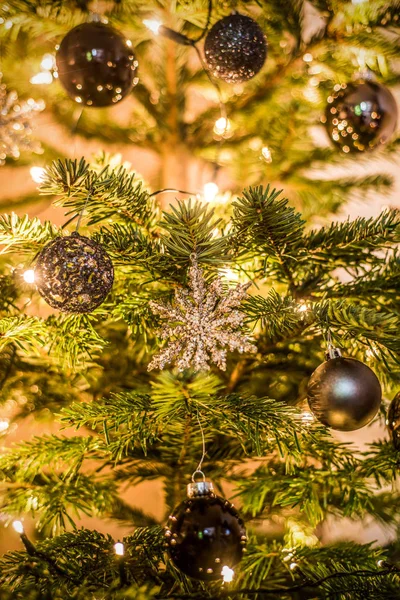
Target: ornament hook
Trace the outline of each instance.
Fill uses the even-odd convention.
[[[196,469],[193,473],[191,478],[193,483],[197,483],[196,480],[196,476],[197,474],[201,474],[202,478],[203,483],[206,480],[204,472],[199,469]]]

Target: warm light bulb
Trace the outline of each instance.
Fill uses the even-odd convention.
[[[30,83],[39,85],[43,84],[48,85],[46,84],[51,84],[53,80],[53,77],[50,71],[41,71],[41,72],[37,74],[30,78]]]
[[[42,59],[41,64],[41,68],[45,70],[46,71],[51,71],[55,66],[55,59],[54,55],[50,54],[45,54]]]
[[[17,533],[22,534],[24,533],[24,528],[22,522],[18,520],[17,520],[13,522],[12,525],[14,529]]]
[[[114,544],[114,546],[115,554],[118,556],[123,556],[124,554],[124,544],[120,542],[118,542]]]
[[[290,570],[294,570],[298,568],[298,564],[294,562],[291,562],[289,566]]]
[[[312,413],[308,411],[304,411],[301,416],[302,421],[306,424],[311,423],[314,421],[314,417]]]
[[[0,433],[4,433],[9,427],[9,420],[7,419],[0,419]]]
[[[161,21],[155,20],[149,20],[145,19],[147,20],[143,20],[143,24],[151,31],[156,35],[160,34],[159,33],[160,28],[162,25]]]
[[[204,185],[203,191],[206,202],[212,202],[215,198],[217,195],[219,191],[219,189],[218,185],[214,182],[209,182]]]
[[[230,121],[224,117],[220,117],[215,123],[214,128],[214,132],[218,135],[222,135],[229,131],[230,127]]]
[[[24,279],[26,283],[33,284],[35,281],[35,273],[33,269],[28,269],[30,270],[25,271],[23,275],[23,279]]]
[[[38,183],[42,183],[44,174],[45,174],[45,169],[41,167],[31,167],[30,172],[31,177],[34,182],[40,184]]]
[[[266,146],[264,146],[261,152],[262,156],[267,163],[271,163],[272,161],[272,157],[270,149]]]
[[[223,581],[226,583],[228,583],[232,582],[234,575],[234,571],[229,567],[225,565],[224,567],[223,565],[222,571],[221,573],[223,577]]]

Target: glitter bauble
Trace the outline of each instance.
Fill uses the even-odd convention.
[[[384,86],[372,81],[364,81],[357,83],[349,83],[342,86],[329,97],[326,109],[324,122],[329,136],[335,144],[341,148],[345,153],[363,151],[372,149],[387,142],[396,130],[398,112],[396,102],[390,91]]]
[[[358,360],[350,358],[339,357],[328,360],[320,365],[312,374],[307,388],[309,406],[316,418],[323,424],[340,431],[352,431],[364,427],[373,419],[379,409],[381,402],[381,386],[374,372],[367,366]]]
[[[396,450],[400,450],[400,391],[393,399],[389,407],[387,422],[389,432],[393,445]]]
[[[188,494],[189,498],[180,504],[169,518],[165,533],[166,544],[169,555],[176,567],[190,577],[206,581],[218,580],[223,578],[223,570],[231,569],[241,560],[243,551],[247,541],[245,526],[242,520],[230,502],[214,494],[211,482],[200,482],[188,485]]]
[[[114,275],[112,262],[107,254],[101,246],[88,238],[75,233],[69,236],[56,238],[46,246],[39,254],[35,267],[35,279],[39,293],[51,307],[70,313],[87,313],[92,311],[102,303],[112,288]]]
[[[98,107],[110,106],[119,102],[127,95],[138,81],[136,74],[138,64],[130,43],[117,31],[111,27],[99,22],[92,22],[79,25],[70,31],[63,39],[57,52],[56,60],[59,80],[71,98],[77,102],[87,106]]]
[[[263,66],[267,56],[267,45],[265,35],[257,23],[250,17],[235,13],[218,21],[211,29],[207,35],[204,47],[206,61],[209,69],[215,77],[222,79],[229,83],[243,82],[255,76]]]

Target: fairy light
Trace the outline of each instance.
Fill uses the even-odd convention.
[[[270,149],[266,146],[264,146],[261,151],[262,156],[264,160],[268,163],[271,163],[272,161],[272,157]]]
[[[214,127],[214,133],[218,135],[222,135],[226,133],[230,130],[231,126],[229,119],[228,119],[224,117],[221,117],[216,120]]]
[[[221,276],[230,281],[238,281],[239,279],[239,273],[229,268],[224,268],[226,269],[221,269],[219,272]]]
[[[234,572],[230,567],[225,565],[226,566],[223,566],[221,574],[222,574],[224,583],[229,583],[233,581],[234,573]]]
[[[23,273],[23,278],[27,284],[33,284],[35,281],[35,273],[33,269],[29,269]]]
[[[53,79],[51,72],[47,71],[42,71],[30,78],[30,83],[37,85],[47,85],[52,83]]]
[[[9,420],[7,419],[0,419],[0,434],[5,432],[8,430],[9,426]]]
[[[143,24],[151,31],[156,35],[158,35],[161,27],[163,23],[155,19],[153,20],[149,20],[145,19],[144,21],[143,19]]]
[[[291,562],[289,566],[290,570],[292,570],[292,571],[298,568],[298,564],[295,562]]]
[[[12,525],[14,529],[17,533],[22,534],[24,533],[24,529],[23,524],[20,520],[17,520],[13,522]]]
[[[219,189],[218,185],[214,182],[208,182],[204,185],[203,192],[204,198],[206,202],[212,202],[216,197],[219,191]]]
[[[313,57],[311,53],[306,53],[305,55],[304,53],[303,60],[304,62],[309,63],[313,61]]]
[[[118,542],[114,544],[114,546],[115,554],[118,556],[124,556],[124,544],[120,542]]]
[[[36,183],[42,183],[44,174],[45,174],[45,168],[35,166],[30,168],[30,173],[32,180]]]
[[[51,54],[47,53],[43,57],[40,65],[43,70],[50,71],[54,68],[55,68],[55,56]]]
[[[301,418],[302,422],[306,424],[311,423],[314,421],[314,417],[312,413],[308,411],[304,411],[301,416]]]

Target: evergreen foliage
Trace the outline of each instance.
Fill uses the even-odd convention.
[[[239,91],[223,89],[233,134],[221,143],[212,133],[219,106],[209,105],[191,120],[187,117],[188,89],[203,89],[210,84],[202,71],[190,63],[188,50],[155,40],[141,22],[150,15],[169,16],[172,25],[191,37],[199,35],[208,15],[204,0],[157,1],[119,0],[108,9],[110,20],[133,37],[140,61],[141,81],[134,91],[129,132],[113,122],[111,112],[86,111],[79,124],[79,133],[106,142],[129,142],[160,154],[179,145],[207,161],[225,166],[224,150],[235,156],[233,188],[237,196],[228,207],[210,207],[196,197],[178,201],[163,212],[142,178],[104,153],[92,158],[52,160],[38,193],[65,209],[66,222],[61,228],[35,217],[4,214],[0,220],[0,403],[14,403],[13,420],[54,418],[60,430],[6,447],[0,456],[0,506],[5,527],[26,514],[33,518],[37,532],[32,540],[22,533],[23,549],[6,553],[0,561],[0,600],[125,599],[135,600],[246,598],[398,599],[399,593],[398,540],[384,548],[347,542],[324,545],[319,538],[322,526],[337,519],[375,519],[396,537],[399,530],[398,452],[387,439],[372,441],[361,451],[339,439],[303,411],[308,377],[323,360],[328,332],[344,354],[366,362],[378,375],[386,397],[377,420],[385,421],[388,401],[400,383],[399,211],[389,208],[376,217],[328,221],[328,216],[356,193],[364,197],[392,186],[386,174],[319,179],[312,170],[343,160],[333,148],[319,146],[309,133],[333,84],[351,78],[359,48],[365,49],[365,61],[388,85],[396,80],[394,59],[399,57],[399,1],[379,0],[357,4],[340,0],[242,2],[239,9],[254,15],[270,39],[266,72]],[[147,373],[147,365],[159,348],[158,321],[149,308],[149,302],[172,299],[177,286],[187,285],[187,270],[194,253],[209,283],[221,274],[228,290],[232,273],[254,284],[241,308],[258,349],[256,354],[229,354],[227,371]],[[187,579],[165,558],[161,525],[180,500],[202,453],[202,429],[207,450],[202,468],[222,495],[236,496],[249,530],[250,544],[232,584],[206,584]],[[115,284],[104,304],[88,315],[62,315],[48,309],[22,277],[42,248],[56,236],[71,234],[76,224],[109,253],[115,268]],[[3,67],[7,82],[13,83],[12,61],[29,54],[18,69],[22,93],[27,70],[59,36],[86,16],[91,4],[83,0],[11,0],[1,13],[13,26],[0,29],[1,40],[7,49]],[[123,491],[151,480],[161,480],[165,499],[163,520],[123,500]],[[124,557],[116,557],[112,536],[80,525],[84,515],[118,523],[126,532]],[[54,86],[46,92],[53,118],[69,128],[73,123],[73,107]],[[259,140],[267,139],[274,160],[267,168],[259,159]],[[171,54],[179,85],[172,94],[164,67]],[[319,29],[306,33],[306,13],[311,7],[320,13]],[[222,16],[233,3],[216,4],[212,19]],[[318,75],[317,100],[310,96],[309,78]],[[312,73],[304,54],[311,53],[320,70]],[[44,159],[54,158],[54,148],[45,148]],[[395,138],[386,149],[395,153],[399,142]],[[264,524],[275,526],[275,536]]]

